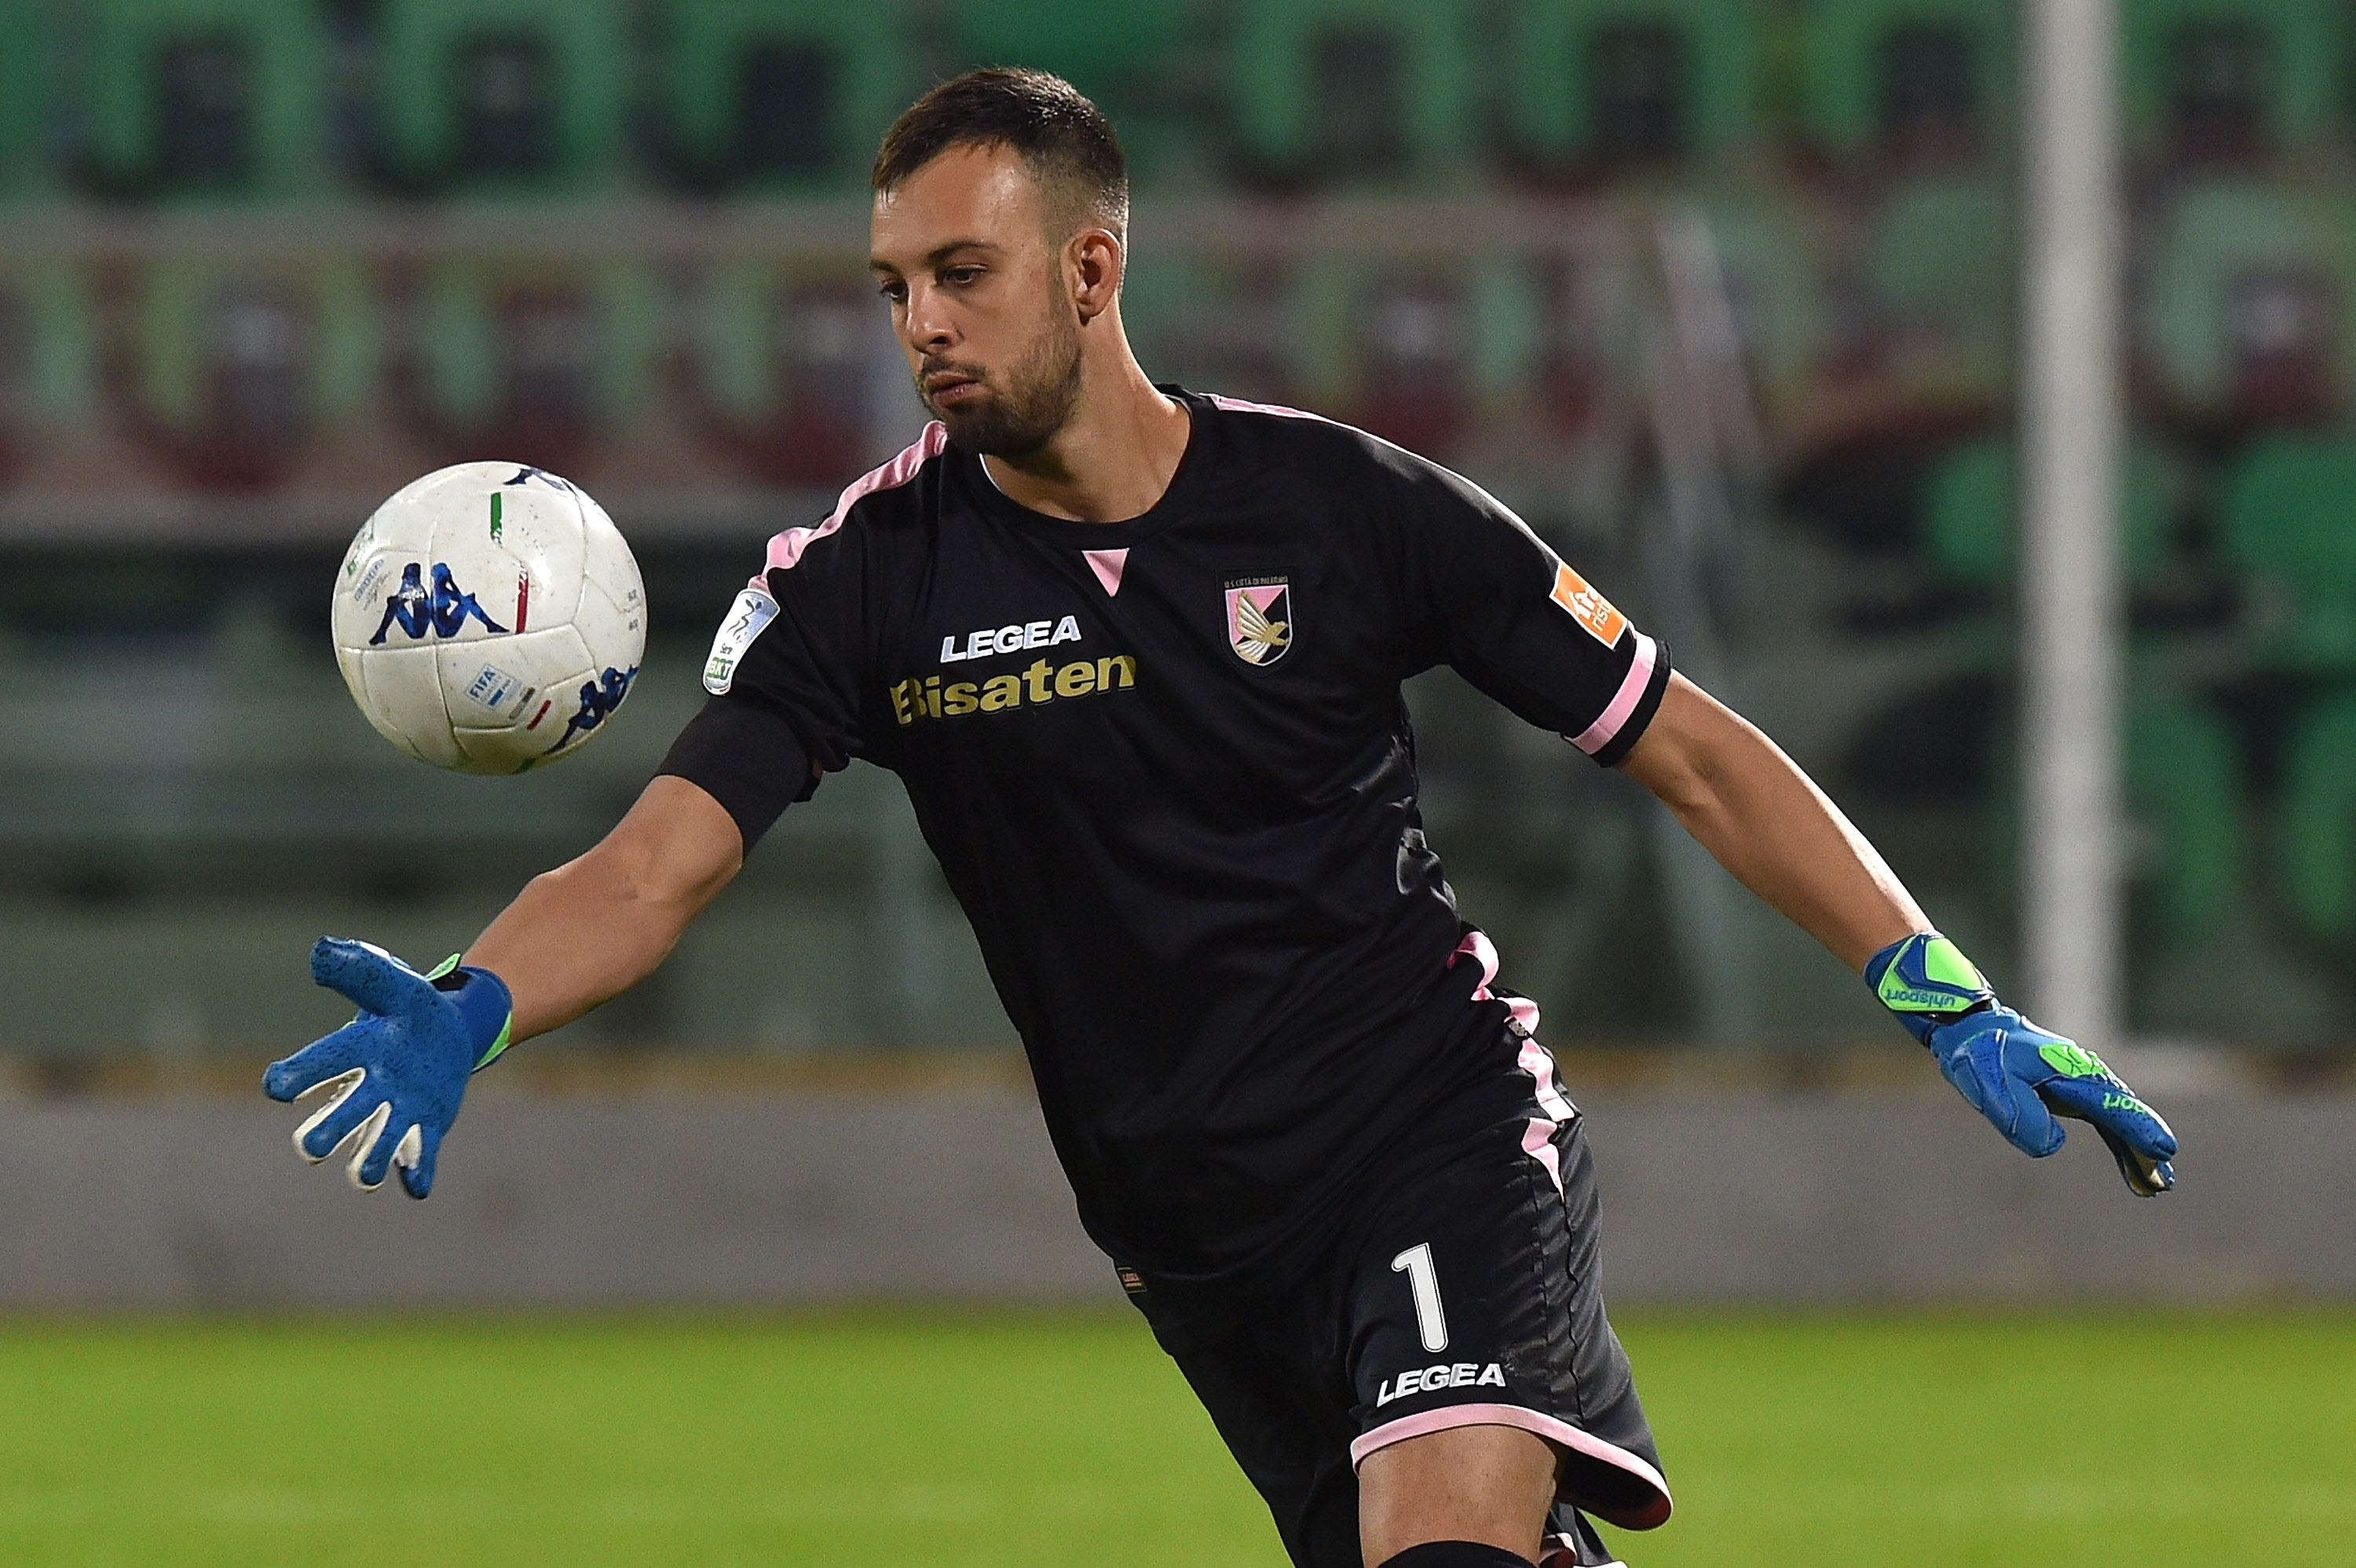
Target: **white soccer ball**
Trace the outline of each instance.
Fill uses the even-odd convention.
[[[477,462],[448,467],[417,480],[389,498],[359,530],[337,575],[332,618],[336,658],[356,703],[376,730],[413,756],[444,769],[471,773],[513,774],[573,752],[604,727],[629,693],[644,654],[647,617],[641,573],[613,520],[586,493],[557,475],[517,463]]]

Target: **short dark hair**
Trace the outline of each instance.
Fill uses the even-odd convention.
[[[1125,233],[1130,198],[1126,161],[1111,124],[1095,104],[1066,80],[1050,73],[1023,68],[987,68],[969,72],[933,88],[900,116],[883,139],[870,178],[875,192],[887,193],[943,153],[958,146],[1007,147],[1018,155],[1048,197],[1046,218],[1060,240],[1090,218],[1119,235]]]

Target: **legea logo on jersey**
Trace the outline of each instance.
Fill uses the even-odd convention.
[[[1385,1380],[1378,1391],[1377,1408],[1408,1395],[1462,1387],[1506,1387],[1501,1365],[1494,1362],[1483,1365],[1477,1363],[1440,1364],[1400,1373],[1395,1380]]]
[[[1229,646],[1240,659],[1256,667],[1266,667],[1281,658],[1291,645],[1294,626],[1287,577],[1255,577],[1228,581],[1225,592]]]
[[[961,647],[955,634],[943,637],[939,658],[942,663],[958,662],[1083,640],[1075,616],[1067,615],[1054,623],[1043,620],[992,628],[979,628],[968,634]]]

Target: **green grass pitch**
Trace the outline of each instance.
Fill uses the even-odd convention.
[[[20,1320],[0,1323],[0,1561],[14,1565],[418,1563],[441,1565],[873,1564],[1281,1568],[1266,1516],[1133,1315],[888,1312],[751,1317]],[[1997,1313],[1633,1313],[1622,1321],[1678,1494],[1678,1516],[1661,1532],[1615,1538],[1634,1568],[2249,1562],[2277,1568],[2348,1563],[2356,1528],[2356,1314]]]

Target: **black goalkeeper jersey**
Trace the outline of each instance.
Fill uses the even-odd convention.
[[[1451,961],[1467,932],[1419,825],[1413,741],[1400,682],[1443,661],[1497,700],[1608,765],[1623,757],[1657,709],[1669,659],[1507,509],[1464,478],[1360,432],[1314,416],[1169,389],[1192,415],[1190,443],[1163,497],[1145,515],[1113,525],[1055,519],[1014,504],[937,423],[895,460],[853,485],[825,520],[780,534],[717,638],[704,680],[713,695],[662,764],[716,797],[752,843],[824,773],[862,757],[900,775],[1030,1058],[1047,1125],[1094,1241],[1150,1276],[1210,1280],[1255,1268],[1311,1226],[1382,1143],[1492,1064],[1505,1010],[1482,989],[1482,965]]]

